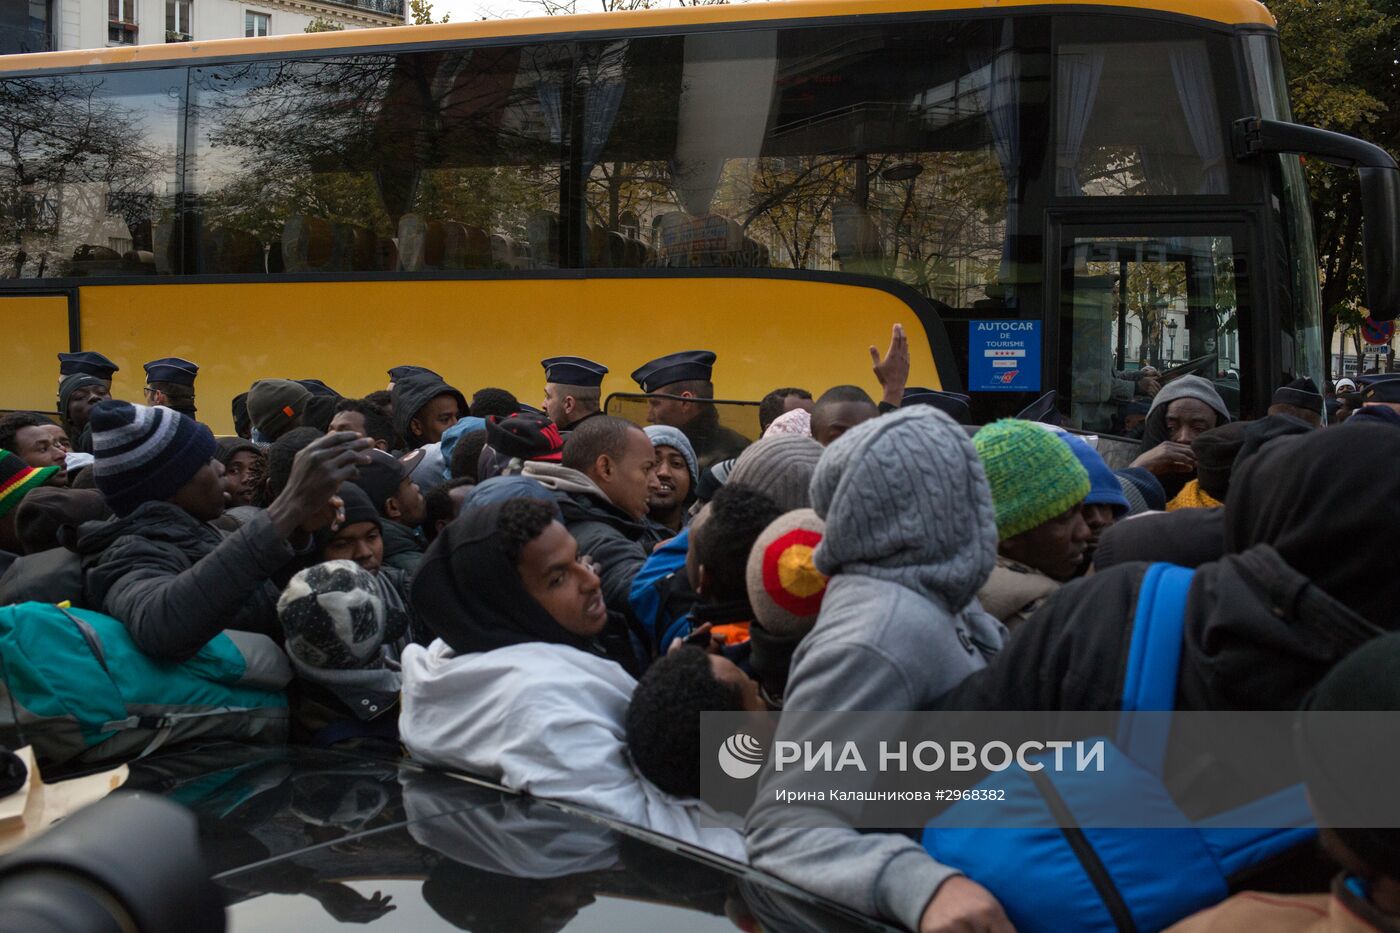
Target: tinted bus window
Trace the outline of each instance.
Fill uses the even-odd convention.
[[[1224,195],[1230,192],[1229,110],[1223,106],[1217,89],[1231,86],[1231,53],[1227,40],[1196,30],[1173,40],[1170,29],[1141,29],[1141,39],[1119,27],[1111,40],[1093,41],[1105,28],[1099,23],[1077,28],[1064,19],[1060,24],[1055,67],[1055,194],[1062,196]]]
[[[191,232],[199,271],[209,273],[396,271],[547,267],[557,265],[560,160],[568,135],[559,113],[568,77],[567,50],[548,48],[490,48],[289,62],[254,63],[193,69],[191,103],[194,149],[189,178],[197,215]]]
[[[177,272],[155,258],[171,238],[178,185],[178,150],[186,81],[185,69],[0,80],[0,134],[5,140],[0,156],[0,268],[7,279]]]
[[[1023,66],[1016,30],[1027,20],[986,19],[876,26],[808,27],[623,40],[583,46],[579,54],[577,170],[585,181],[581,264],[589,266],[746,267],[859,273],[903,281],[946,307],[965,309],[1005,300],[1018,279],[1006,234],[1014,226],[1020,181],[1039,172],[1040,148],[1025,144]]]

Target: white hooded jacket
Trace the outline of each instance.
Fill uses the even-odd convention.
[[[625,717],[636,682],[618,664],[568,646],[535,642],[460,656],[439,638],[428,647],[408,646],[402,657],[403,690],[400,729],[402,741],[416,760],[472,774],[534,797],[564,802],[698,846],[738,862],[747,862],[740,816],[720,814],[699,800],[669,796],[641,777],[633,768],[625,746]]]

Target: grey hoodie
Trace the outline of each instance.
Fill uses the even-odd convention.
[[[831,577],[817,624],[795,653],[784,710],[930,710],[936,698],[982,667],[1001,647],[1006,631],[975,599],[995,565],[997,540],[994,508],[982,465],[966,433],[950,417],[927,406],[914,406],[871,420],[842,436],[826,450],[811,481],[812,505],[828,526],[814,557],[817,567]],[[764,773],[754,810],[748,815],[747,842],[751,863],[788,881],[863,912],[916,929],[923,910],[944,880],[958,872],[934,861],[917,842],[903,835],[866,834],[844,828],[793,828],[802,817],[795,806],[771,806],[783,777],[770,769]],[[780,726],[779,738],[803,741]],[[816,817],[830,826],[830,814]]]

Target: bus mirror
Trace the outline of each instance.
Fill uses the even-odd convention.
[[[1367,306],[1374,321],[1390,321],[1400,316],[1400,170],[1394,168],[1368,167],[1359,168],[1363,216],[1363,241],[1367,288]]]
[[[1298,153],[1358,171],[1363,212],[1363,247],[1367,287],[1367,306],[1373,321],[1390,321],[1400,316],[1400,171],[1394,158],[1382,148],[1351,136],[1304,125],[1249,117],[1234,122],[1233,139],[1236,158],[1245,159],[1268,153]]]

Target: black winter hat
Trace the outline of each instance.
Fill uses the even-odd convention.
[[[1246,422],[1232,422],[1203,432],[1192,441],[1191,447],[1197,458],[1197,477],[1200,489],[1213,498],[1221,502],[1225,501],[1229,486],[1231,474],[1237,456],[1245,442]]]
[[[562,456],[563,438],[557,427],[546,416],[522,413],[503,418],[493,415],[486,419],[487,442],[496,452],[509,458],[534,461],[559,462]]]
[[[275,440],[292,428],[301,424],[306,414],[306,407],[311,398],[311,393],[303,386],[291,380],[279,379],[263,379],[254,383],[249,391],[247,400],[248,410],[254,425],[268,440]]]
[[[388,498],[395,496],[404,479],[410,475],[410,468],[406,463],[381,450],[374,449],[369,451],[370,463],[358,466],[358,475],[353,484],[366,493],[377,513],[382,516],[384,503]]]
[[[80,389],[96,386],[109,387],[108,380],[86,373],[76,373],[62,378],[59,385],[58,396],[58,413],[65,422],[68,418],[68,408],[72,395]]]

